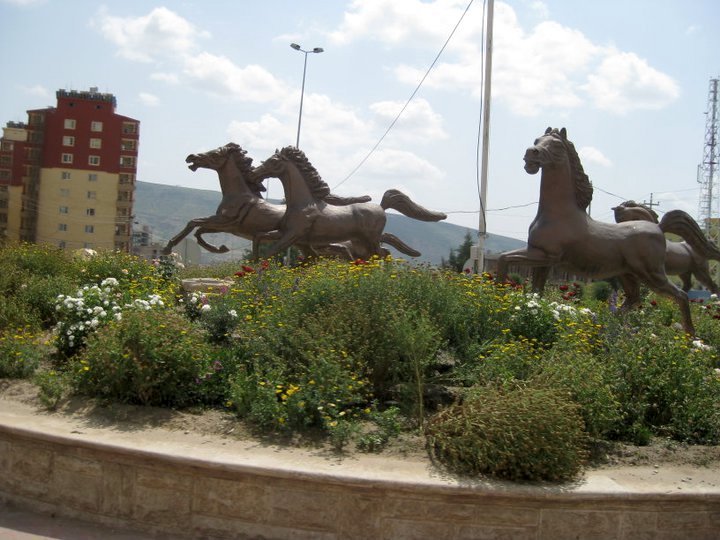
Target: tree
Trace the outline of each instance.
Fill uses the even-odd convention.
[[[445,268],[449,268],[459,272],[463,272],[463,266],[470,257],[470,252],[473,242],[470,231],[467,230],[463,241],[457,248],[451,248],[448,260],[441,258],[441,267]]]

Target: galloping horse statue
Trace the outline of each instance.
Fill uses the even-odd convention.
[[[229,143],[224,146],[208,152],[190,155],[185,159],[192,171],[202,168],[214,170],[218,173],[222,194],[222,198],[215,215],[207,217],[190,220],[182,231],[171,239],[163,250],[163,254],[169,254],[174,246],[194,230],[197,243],[212,253],[225,253],[229,249],[225,246],[216,247],[203,239],[202,234],[223,232],[233,234],[253,241],[253,252],[257,254],[256,239],[257,234],[278,230],[286,211],[286,206],[268,203],[261,195],[265,189],[260,181],[256,181],[252,165],[252,160],[240,146],[234,143]],[[364,246],[360,249],[356,249],[352,242],[345,240],[337,243],[313,244],[298,242],[297,246],[306,255],[327,255],[338,256],[350,259],[367,257],[367,251]],[[416,257],[421,254],[390,233],[382,233],[378,243],[387,243],[407,255]],[[371,197],[344,197],[328,194],[325,201],[329,204],[338,206],[368,202]],[[388,252],[378,244],[373,251],[384,255]]]
[[[720,260],[720,250],[713,243],[708,243],[705,250],[699,252],[686,242],[678,242],[666,240],[666,249],[665,270],[668,275],[676,275],[680,277],[683,285],[682,289],[686,292],[690,290],[693,276],[713,294],[720,294],[720,290],[713,280],[710,274],[708,260]],[[626,201],[616,207],[612,208],[617,223],[636,220],[642,220],[658,223],[658,214],[647,206],[633,201]]]
[[[394,209],[409,217],[424,221],[439,221],[447,218],[444,213],[427,210],[399,191],[392,189],[385,192],[380,205],[367,202],[339,206],[329,205],[330,188],[323,180],[302,151],[291,145],[277,151],[254,170],[254,179],[259,182],[270,177],[279,178],[283,186],[287,208],[284,218],[276,230],[257,235],[257,244],[262,241],[275,240],[274,244],[270,247],[269,256],[279,253],[296,243],[315,244],[325,244],[351,240],[355,256],[366,259],[374,255],[384,255],[379,243],[383,241],[383,230],[387,220],[385,209]]]
[[[594,221],[586,212],[592,197],[592,186],[583,169],[574,145],[568,140],[566,129],[548,128],[526,151],[524,157],[526,173],[535,174],[541,169],[540,197],[537,214],[529,228],[528,244],[526,248],[503,253],[499,258],[498,279],[505,281],[509,264],[520,264],[540,268],[543,273],[552,266],[562,264],[588,276],[600,278],[618,277],[627,296],[622,308],[627,310],[640,304],[640,284],[644,283],[655,292],[672,298],[680,308],[684,332],[695,335],[687,294],[669,281],[664,268],[666,247],[664,232],[670,232],[679,235],[695,249],[706,249],[708,242],[702,234],[698,236],[693,219],[684,211],[674,210],[665,214],[659,224],[646,221],[631,221],[613,224]]]

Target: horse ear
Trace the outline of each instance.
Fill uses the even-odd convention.
[[[567,131],[565,127],[563,127],[560,132],[561,137],[565,140],[567,140]]]
[[[553,128],[549,127],[545,130],[545,135],[549,134],[550,132],[551,134],[552,129]]]

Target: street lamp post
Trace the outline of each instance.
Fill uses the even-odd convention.
[[[296,143],[296,148],[299,148],[299,144],[301,125],[305,84],[307,63],[307,57],[309,53],[322,53],[325,49],[318,47],[316,47],[311,50],[303,50],[300,45],[293,42],[290,46],[294,49],[303,53],[304,55],[304,62],[302,82],[299,114],[298,123]]]

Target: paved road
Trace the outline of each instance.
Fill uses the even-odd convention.
[[[57,517],[26,511],[6,506],[0,503],[0,540],[153,540],[166,537],[151,536],[145,533],[135,533],[97,525],[73,519]]]

